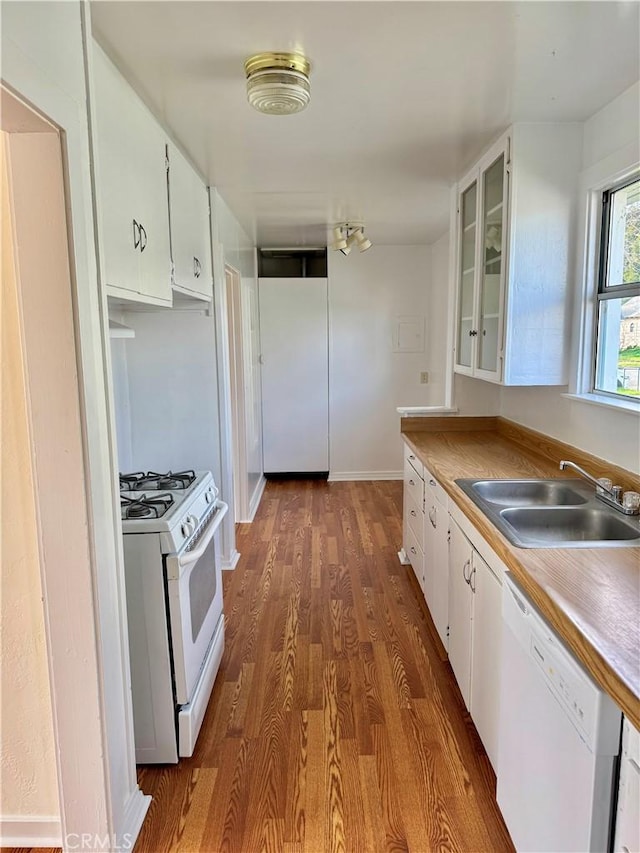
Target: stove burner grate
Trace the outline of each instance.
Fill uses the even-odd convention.
[[[142,490],[181,490],[186,489],[196,480],[196,473],[192,470],[185,470],[187,471],[175,472],[169,471],[165,473],[159,473],[151,471],[146,473],[142,472],[120,475],[120,489],[133,491]]]
[[[172,495],[168,494],[155,495],[150,498],[143,494],[138,498],[131,498],[121,495],[121,516],[123,520],[129,519],[152,518],[160,518],[167,512],[174,502]]]

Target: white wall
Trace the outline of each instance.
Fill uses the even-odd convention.
[[[546,433],[624,467],[637,471],[640,464],[640,419],[636,415],[564,397],[567,387],[503,387],[457,374],[454,378],[454,403],[462,415],[487,415],[498,414],[536,430]],[[609,160],[627,157],[630,165],[639,160],[640,83],[637,83],[589,119],[584,126],[583,159],[582,166],[583,174],[597,167],[605,168]],[[429,315],[429,335],[440,356],[432,357],[435,363],[445,364],[447,311],[444,301],[438,299]],[[448,263],[444,247],[447,235],[432,246],[434,262],[434,275],[443,278]],[[582,271],[579,265],[573,287],[575,293]],[[580,226],[583,228],[584,212],[579,210]],[[444,404],[445,397],[442,392],[436,403]],[[417,396],[413,404],[419,405]]]
[[[505,417],[546,433],[621,466],[636,471],[640,470],[640,418],[635,414],[598,406],[561,396],[567,388],[501,388],[500,413]],[[640,159],[640,83],[637,83],[589,119],[584,125],[583,172],[592,169],[620,151],[625,151],[631,165]],[[573,290],[578,287],[581,272],[579,268]]]
[[[218,484],[221,478],[219,433],[217,368],[215,354],[215,328],[213,316],[208,316],[205,310],[174,310],[148,312],[134,311],[119,314],[123,323],[135,331],[135,338],[111,340],[114,398],[118,436],[119,467],[121,471],[152,470],[156,471],[193,469],[212,471]]]
[[[243,229],[219,192],[212,188],[211,193],[213,238],[214,291],[217,317],[219,377],[222,399],[229,396],[228,332],[226,322],[226,294],[224,268],[226,264],[237,270],[241,276],[243,328],[247,471],[246,493],[249,497],[248,517],[236,521],[248,521],[257,507],[263,482],[262,469],[262,444],[261,393],[259,356],[260,352],[256,253],[254,241]],[[231,426],[229,412],[222,411],[222,455],[223,483],[227,483],[228,504],[233,507],[231,488]],[[233,514],[229,513],[225,521],[223,544],[229,560],[235,551],[235,537],[233,533]],[[230,553],[224,542],[234,542]]]
[[[449,290],[449,233],[447,232],[431,246],[431,267],[429,285],[426,331],[426,342],[430,379],[429,386],[431,403],[438,404],[445,400],[448,380],[446,350],[442,335],[446,333]]]
[[[440,378],[435,385],[420,385],[420,371],[433,369],[439,378],[442,368],[439,352],[432,352],[429,342],[425,342],[425,351],[417,353],[393,352],[393,335],[396,316],[401,315],[424,317],[428,314],[431,285],[431,250],[425,246],[375,246],[365,253],[352,252],[347,258],[340,253],[328,252],[330,358],[329,362],[330,474],[332,478],[398,477],[402,469],[402,444],[398,428],[397,405],[429,405],[438,401]]]
[[[138,789],[133,758],[133,733],[124,614],[122,554],[115,513],[117,495],[112,475],[112,452],[103,329],[102,302],[97,280],[92,208],[86,86],[84,73],[83,24],[84,3],[47,1],[2,3],[2,80],[64,130],[67,156],[67,201],[71,210],[73,282],[80,382],[82,386],[86,432],[87,501],[94,549],[75,592],[72,648],[55,647],[50,664],[53,688],[74,679],[73,700],[56,704],[58,774],[62,790],[62,831],[111,835],[113,845],[128,831],[135,837],[148,804]],[[33,831],[26,844],[37,847],[38,821],[24,831]],[[52,637],[61,634],[56,623],[64,618],[56,612],[49,630]],[[93,605],[99,600],[99,613]]]

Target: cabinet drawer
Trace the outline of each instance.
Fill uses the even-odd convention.
[[[422,506],[417,504],[413,499],[410,493],[407,490],[404,497],[404,509],[406,521],[418,543],[424,553],[424,514],[422,510]]]
[[[405,470],[406,468],[406,463],[410,464],[421,478],[424,479],[423,465],[410,447],[405,444],[404,448]]]
[[[435,496],[446,511],[448,508],[448,497],[446,492],[442,486],[425,466],[423,469],[424,475],[425,486],[428,485],[433,491]]]
[[[405,495],[408,493],[421,510],[423,506],[423,492],[424,484],[422,479],[417,473],[408,460],[405,460],[404,471],[404,489]]]
[[[424,591],[424,561],[423,552],[418,541],[413,532],[410,526],[407,526],[406,535],[405,552],[412,566],[414,572],[422,590]]]

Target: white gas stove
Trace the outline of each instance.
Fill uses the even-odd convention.
[[[218,530],[228,507],[219,497],[211,472],[184,471],[161,474],[153,472],[120,475],[121,508],[125,563],[136,755],[137,763],[171,763],[192,754],[224,650],[224,623]]]
[[[197,528],[216,506],[218,491],[210,472],[187,471],[176,475],[171,472],[165,475],[147,474],[120,475],[121,516],[123,533],[161,533],[165,552],[179,549],[193,534]]]

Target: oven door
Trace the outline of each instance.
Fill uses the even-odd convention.
[[[217,500],[215,509],[193,550],[185,550],[167,556],[166,562],[172,649],[177,703],[183,706],[191,701],[223,610],[221,567],[216,534],[228,509],[227,504]]]

